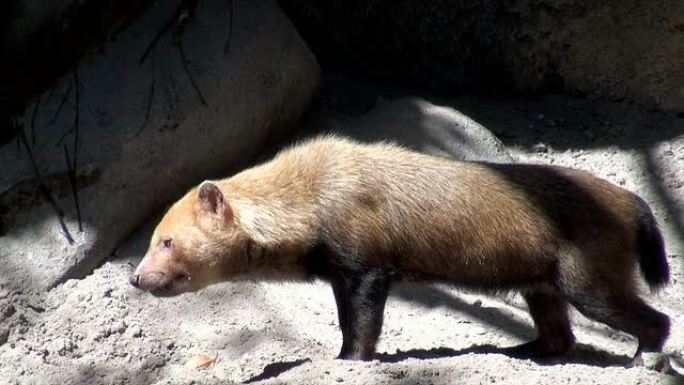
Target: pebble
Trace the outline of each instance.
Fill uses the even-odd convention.
[[[77,298],[78,302],[87,302],[91,301],[92,297],[92,293],[90,292],[89,292],[82,294],[78,294]]]
[[[111,327],[111,332],[114,333],[122,334],[127,329],[127,325],[122,321],[118,321],[114,323],[113,323]]]
[[[109,287],[110,288],[106,288],[103,292],[103,297],[107,298],[110,297],[111,297],[111,295],[114,290],[113,288]]]
[[[72,351],[77,347],[72,341],[66,338],[61,337],[47,343],[43,349],[50,354],[63,356]]]
[[[9,337],[10,331],[9,327],[4,328],[0,329],[0,346],[4,344],[8,341]]]
[[[533,151],[539,153],[548,153],[549,151],[549,146],[543,143],[538,143],[534,145],[533,144],[532,149]]]
[[[130,328],[131,337],[138,338],[142,336],[142,330],[140,326],[139,325],[135,325]]]
[[[8,318],[13,315],[16,311],[16,308],[10,303],[5,306],[4,307],[0,306],[0,320],[3,320]]]

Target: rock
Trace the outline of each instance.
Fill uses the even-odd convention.
[[[663,353],[657,353],[643,352],[636,357],[634,361],[634,366],[640,366],[663,373],[667,373],[672,370],[670,364],[672,358]]]
[[[349,1],[281,0],[282,4],[318,56],[336,63],[352,62],[369,75],[392,84],[400,83],[453,92],[488,89],[528,91],[559,90],[572,93],[593,94],[617,100],[621,99],[675,111],[684,110],[684,63],[670,59],[684,56],[683,2],[679,0],[664,0],[656,7],[646,2],[603,1],[599,7],[588,6],[589,2],[577,0],[530,0],[462,2],[456,0],[381,2],[371,0]]]
[[[47,343],[44,349],[46,351],[50,354],[63,356],[69,353],[74,351],[77,347],[71,340],[61,337],[60,337]]]
[[[1,345],[5,344],[8,340],[10,332],[10,328],[8,327],[3,327],[1,328],[0,329],[0,345]]]
[[[41,96],[40,103],[30,107],[21,121],[42,180],[37,178],[26,149],[12,142],[0,147],[0,164],[4,165],[0,179],[0,263],[3,267],[0,287],[18,290],[44,290],[70,278],[84,276],[114,251],[115,247],[151,215],[180,196],[186,189],[206,178],[228,175],[260,153],[264,146],[282,137],[292,128],[307,108],[318,82],[319,70],[315,59],[278,6],[271,0],[226,2],[221,0],[199,2],[196,15],[188,21],[181,38],[187,63],[183,64],[177,47],[172,44],[172,33],[162,34],[143,63],[139,62],[148,45],[177,8],[178,0],[166,6],[157,5],[121,32],[88,62],[81,63],[75,71],[58,82],[53,91]],[[226,17],[233,12],[231,32],[227,34]],[[55,203],[40,191],[48,188]],[[72,192],[73,184],[78,192],[78,207]],[[63,212],[61,224],[56,213]]]
[[[675,373],[680,376],[684,376],[684,355],[678,356],[680,357],[674,356],[670,357],[669,360],[668,364],[671,370]]]
[[[547,144],[542,143],[538,143],[532,146],[532,150],[537,153],[547,153],[549,152],[549,148]]]
[[[125,332],[127,328],[127,325],[122,321],[118,321],[114,323],[113,323],[111,327],[111,332],[121,334]]]
[[[140,326],[138,325],[134,325],[129,329],[130,331],[130,335],[135,338],[138,338],[142,336],[142,330]]]
[[[419,98],[401,98],[403,99],[379,101],[374,109],[358,117],[326,122],[325,126],[332,132],[364,141],[389,140],[421,152],[452,157],[463,160],[503,162],[510,162],[512,159],[500,141],[487,129],[469,117],[448,106],[440,106]]]

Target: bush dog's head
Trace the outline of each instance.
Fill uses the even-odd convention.
[[[227,245],[237,246],[243,242],[239,229],[234,223],[234,213],[218,186],[211,182],[204,182],[199,187],[192,190],[170,208],[154,231],[146,254],[130,279],[131,284],[156,296],[171,296],[198,290],[210,284],[224,280],[232,265],[239,263],[240,255],[232,255]]]

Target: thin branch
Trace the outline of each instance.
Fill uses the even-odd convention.
[[[50,103],[53,96],[56,90],[57,86],[56,82],[52,87],[48,95],[48,97],[46,103]]]
[[[68,150],[66,143],[63,147],[65,155],[65,157],[70,184],[75,205],[79,227],[79,231],[82,232],[82,226],[80,206],[78,198],[78,192],[76,180],[76,176],[75,169],[72,168]]]
[[[38,112],[41,101],[41,95],[39,95],[37,100],[34,106],[34,109],[32,114],[31,123],[31,133],[32,145],[35,145],[36,141],[35,128],[35,123],[37,116],[37,112]]]
[[[77,168],[77,157],[79,141],[79,131],[80,103],[79,82],[78,73],[75,69],[73,76],[74,76],[75,98],[76,105],[75,106],[74,129],[74,157],[72,169],[75,172]],[[80,226],[80,219],[79,221],[79,228]]]
[[[58,107],[53,116],[49,122],[49,124],[50,124],[54,123],[62,110],[70,95],[72,88],[72,83],[70,82],[67,90],[63,96],[59,106]]]
[[[139,60],[139,65],[143,63],[146,59],[152,50],[156,45],[158,41],[174,24],[178,19],[185,8],[185,2],[181,0],[181,4],[171,17],[170,19],[165,22],[165,23],[150,42],[146,48],[143,54]]]
[[[147,124],[147,122],[150,118],[150,111],[152,111],[152,101],[154,101],[154,89],[155,89],[154,85],[156,81],[153,77],[152,80],[152,84],[150,84],[150,91],[148,95],[147,96],[147,106],[145,110],[145,119],[141,125],[140,124],[140,128],[138,131],[135,135],[136,136],[140,135],[140,134]]]
[[[79,229],[79,232],[83,232],[81,212],[78,197],[76,183],[77,157],[79,144],[80,118],[80,85],[78,75],[78,70],[74,70],[74,75],[75,99],[76,105],[74,123],[74,146],[73,163],[69,172],[69,177],[71,181],[73,195],[76,207],[77,217]],[[68,163],[68,152],[66,152]],[[66,144],[64,148],[66,149]]]
[[[68,135],[74,132],[74,128],[73,127],[68,130],[64,132],[65,133],[61,135],[56,144],[56,147],[60,147],[62,144],[62,143]]]
[[[183,67],[192,85],[201,101],[204,106],[207,106],[207,103],[201,92],[192,75],[189,68],[183,47],[182,41],[180,39],[178,45],[182,61]]]
[[[181,5],[180,12],[177,17],[173,35],[173,42],[178,46],[184,70],[197,94],[201,102],[205,106],[207,106],[206,101],[201,92],[195,80],[190,71],[182,40],[182,36],[185,28],[189,20],[195,15],[198,2],[198,0],[182,0]]]
[[[76,70],[74,73],[74,83],[76,83],[76,87],[75,98],[76,99],[74,125],[68,130],[64,132],[57,141],[56,146],[61,147],[63,142],[69,134],[73,133],[75,134],[74,145],[74,151],[77,152],[78,140],[78,134],[79,122],[80,110],[79,112],[80,104],[80,96],[78,88],[78,76]],[[73,84],[70,83],[70,87],[69,90],[71,90]],[[73,159],[76,161],[76,158]],[[74,167],[75,170],[75,164]]]
[[[142,123],[133,137],[134,138],[138,137],[147,124],[147,122],[150,118],[150,111],[152,111],[152,103],[154,100],[154,95],[156,79],[154,75],[154,56],[150,65],[151,70],[150,70],[152,77],[152,83],[150,83],[150,89],[147,93],[147,105],[145,109],[145,118]]]
[[[56,200],[53,196],[49,188],[45,183],[39,170],[37,163],[29,145],[28,140],[24,132],[23,128],[19,128],[19,136],[27,152],[33,168],[34,173],[38,182],[40,190],[49,202],[58,219],[62,232],[71,246],[75,242],[64,222],[64,212],[61,208]]]
[[[224,55],[228,55],[232,38],[233,32],[233,22],[234,8],[234,4],[233,0],[227,0],[228,4],[229,12],[228,29],[228,33],[225,45],[224,46]]]

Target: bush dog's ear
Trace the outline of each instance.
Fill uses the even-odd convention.
[[[228,220],[231,218],[232,214],[229,204],[225,200],[223,195],[217,185],[209,181],[205,181],[200,186],[198,192],[198,196],[201,210],[205,213],[219,216],[224,220]]]

